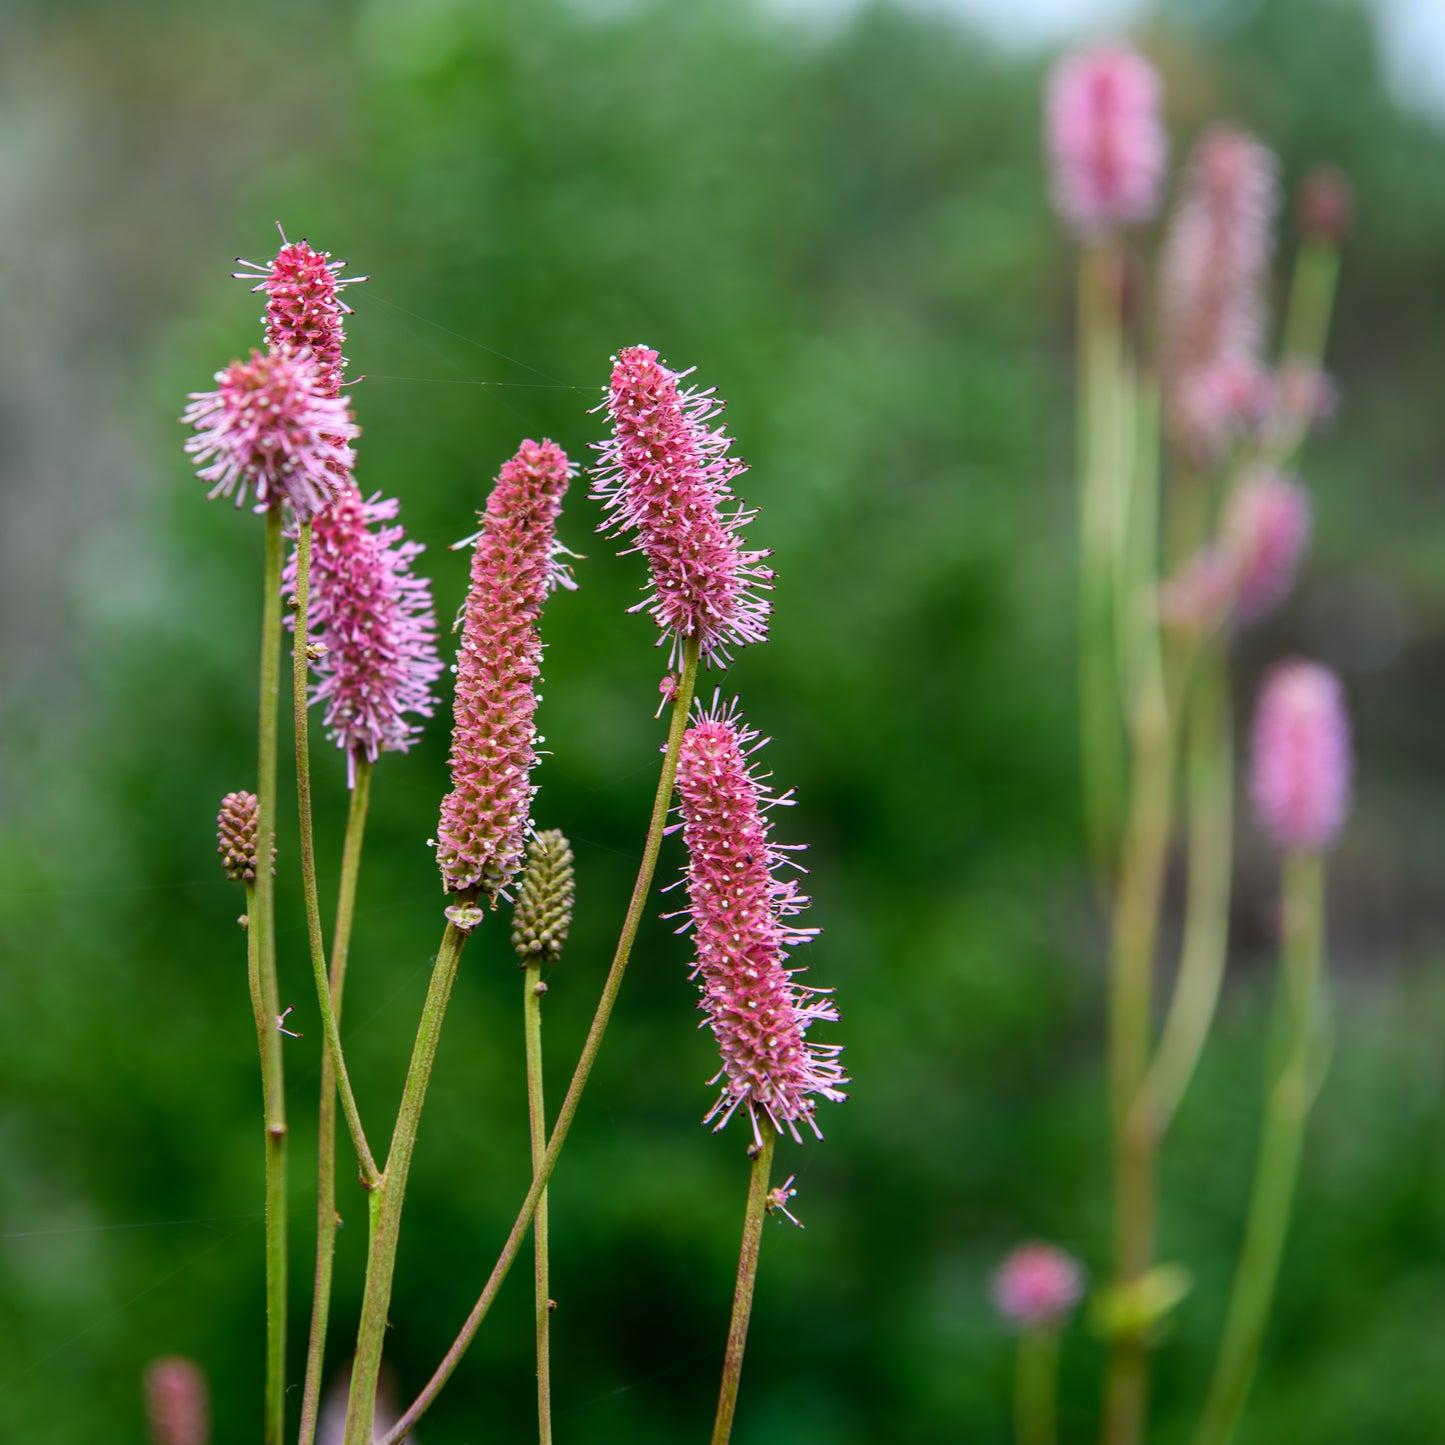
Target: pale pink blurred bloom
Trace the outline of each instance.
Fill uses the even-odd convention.
[[[356,456],[349,443],[360,434],[346,401],[326,394],[322,374],[310,352],[253,351],[248,361],[236,361],[216,375],[217,390],[193,394],[181,420],[196,431],[183,445],[197,465],[199,478],[213,484],[209,497],[234,495],[238,508],[253,494],[258,505],[287,500],[304,521],[331,503],[354,466]]]
[[[1018,1247],[1007,1256],[994,1275],[992,1289],[995,1307],[1007,1323],[1018,1329],[1035,1329],[1055,1326],[1062,1322],[1082,1298],[1085,1286],[1085,1273],[1078,1261],[1055,1247],[1042,1243],[1029,1243]]]
[[[1330,419],[1336,410],[1338,399],[1334,385],[1326,372],[1312,362],[1295,359],[1282,362],[1276,373],[1274,383],[1274,404],[1270,422],[1270,438],[1274,440],[1299,438],[1313,427]]]
[[[1263,366],[1246,356],[1227,356],[1180,374],[1173,396],[1174,425],[1180,434],[1189,438],[1194,454],[1205,458],[1222,456],[1236,443],[1258,432],[1269,416],[1275,399],[1275,380]]]
[[[1311,531],[1311,510],[1308,495],[1301,485],[1268,468],[1260,468],[1243,480],[1230,498],[1223,520],[1223,531],[1235,568],[1235,623],[1248,626],[1275,608],[1290,591]]]
[[[211,1435],[208,1387],[204,1373],[194,1361],[182,1356],[166,1356],[155,1359],[147,1366],[143,1380],[147,1421],[151,1445],[208,1445]]]
[[[1258,819],[1279,847],[1290,852],[1313,852],[1329,847],[1338,835],[1349,807],[1352,767],[1350,732],[1341,683],[1332,671],[1311,662],[1293,660],[1277,665],[1262,686],[1254,717],[1251,793]]]
[[[723,1067],[711,1082],[722,1082],[722,1093],[704,1119],[721,1129],[741,1105],[747,1108],[756,1138],[761,1120],[780,1133],[785,1125],[796,1141],[800,1119],[821,1137],[815,1114],[818,1098],[840,1102],[848,1079],[838,1061],[841,1045],[814,1043],[805,1037],[812,1023],[839,1018],[827,992],[794,982],[801,969],[786,967],[789,951],[818,933],[787,921],[808,905],[795,880],[777,877],[789,850],[773,842],[766,810],[791,796],[774,797],[747,759],[761,744],[756,733],[745,728],[735,706],[722,711],[715,702],[711,712],[700,712],[685,733],[677,770],[678,805],[688,856],[685,876],[688,898],[684,928],[692,927],[697,957],[693,975],[703,989],[700,1004],[720,1050]]]
[[[1052,196],[1058,214],[1081,239],[1091,240],[1123,226],[1149,221],[1157,212],[1168,144],[1160,119],[1160,85],[1154,69],[1128,46],[1103,44],[1076,51],[1057,62],[1048,78],[1045,100],[1046,146],[1051,164]]]
[[[368,502],[349,484],[334,504],[313,520],[307,641],[326,650],[310,665],[315,678],[310,701],[325,703],[325,724],[330,738],[347,756],[349,787],[355,784],[355,764],[360,758],[375,764],[382,751],[407,751],[422,731],[410,718],[433,716],[433,685],[442,672],[430,581],[413,574],[412,564],[425,547],[405,539],[401,525],[391,525],[400,509],[397,500],[373,496]],[[282,582],[288,591],[295,586],[296,559],[293,551]]]
[[[1234,557],[1225,549],[1210,543],[1200,549],[1159,589],[1158,616],[1167,626],[1203,633],[1211,631],[1223,623],[1234,601],[1238,571]]]

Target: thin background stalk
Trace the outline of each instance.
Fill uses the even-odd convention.
[[[728,1445],[735,1411],[756,1279],[762,1230],[768,1198],[770,1173],[776,1140],[776,1130],[764,1120],[761,1137],[752,1161],[734,1301],[711,1445]]]
[[[635,937],[650,890],[673,793],[678,759],[697,676],[699,649],[696,637],[684,640],[683,665],[673,704],[669,735],[643,853],[624,923],[599,1003],[551,1135],[545,1155],[520,1208],[510,1234],[473,1309],[427,1385],[378,1445],[397,1445],[424,1414],[460,1362],[492,1304],[515,1259],[562,1148],[600,1047],[627,967]]]
[[[1016,1445],[1055,1445],[1056,1439],[1059,1339],[1058,1327],[1046,1325],[1024,1329],[1019,1335],[1016,1360],[1015,1391],[1015,1415]]]
[[[546,987],[541,981],[541,959],[528,960],[524,970],[524,1022],[531,1159],[534,1176],[539,1172],[546,1152],[547,1138],[542,1060],[541,999]],[[535,1322],[539,1445],[552,1445],[551,1417],[549,1328],[551,1309],[549,1286],[547,1194],[544,1189],[538,1196],[533,1223],[534,1246]]]

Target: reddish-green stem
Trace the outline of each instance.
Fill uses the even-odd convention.
[[[541,997],[545,992],[539,959],[527,962],[524,973],[524,1021],[531,1157],[534,1175],[539,1171],[546,1152],[547,1138],[542,1062],[541,1017]],[[549,1338],[550,1313],[547,1197],[545,1190],[539,1194],[533,1222],[534,1245],[535,1321],[539,1445],[551,1445],[550,1357]]]

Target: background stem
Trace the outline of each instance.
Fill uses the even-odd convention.
[[[1025,1328],[1019,1335],[1016,1364],[1015,1420],[1017,1445],[1055,1445],[1056,1430],[1059,1335],[1056,1325]]]
[[[726,1445],[730,1437],[739,1388],[741,1371],[752,1305],[772,1161],[777,1132],[765,1121],[761,1131],[762,1137],[752,1161],[734,1301],[721,1384],[718,1407],[712,1437],[712,1445]]]
[[[541,982],[541,960],[528,961],[524,971],[524,1018],[531,1155],[534,1176],[539,1173],[546,1152],[547,1138],[542,1064],[541,997],[546,988]],[[535,1318],[539,1445],[551,1445],[550,1372],[549,1330],[551,1307],[549,1289],[547,1191],[541,1190],[537,1200],[533,1223],[535,1266]]]

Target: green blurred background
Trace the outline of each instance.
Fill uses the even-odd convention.
[[[257,1436],[263,1312],[259,1092],[235,887],[219,880],[212,823],[220,794],[252,782],[259,524],[204,497],[179,451],[182,398],[259,338],[259,300],[227,275],[233,255],[273,255],[276,220],[372,277],[350,293],[363,487],[398,495],[447,619],[463,593],[466,557],[448,551],[520,438],[548,434],[585,462],[611,351],[643,340],[723,394],[779,577],[774,635],[718,679],[768,736],[776,779],[800,792],[780,835],[810,844],[811,981],[837,987],[854,1097],[825,1111],[826,1142],[781,1151],[807,1230],[769,1226],[736,1438],[741,1445],[1008,1440],[1011,1343],[990,1315],[988,1274],[1009,1246],[1037,1235],[1107,1270],[1101,928],[1082,867],[1075,744],[1071,328],[1073,256],[1047,208],[1038,153],[1042,51],[1001,50],[946,9],[764,7],[741,0],[375,0],[367,5],[8,4],[0,12],[0,531],[4,746],[0,791],[5,1038],[0,1050],[0,1439],[43,1445],[143,1439],[138,1376],[157,1353],[191,1353],[212,1377],[218,1445]],[[1318,160],[1346,169],[1360,200],[1329,358],[1344,404],[1304,462],[1318,511],[1315,550],[1292,602],[1239,652],[1241,697],[1272,657],[1307,650],[1345,674],[1361,756],[1357,813],[1333,868],[1331,965],[1338,1031],[1331,1077],[1311,1125],[1296,1223],[1244,1442],[1438,1441],[1445,1418],[1445,1169],[1441,672],[1445,594],[1438,497],[1445,376],[1445,134],[1390,95],[1370,11],[1344,0],[1168,5],[1136,32],[1164,74],[1176,154],[1216,115],[1241,120],[1279,149],[1291,184]],[[745,1184],[742,1130],[704,1131],[711,1039],[696,1032],[686,944],[650,922],[552,1194],[558,1438],[639,1445],[700,1439],[711,1416]],[[566,828],[578,850],[579,920],[547,1000],[550,1092],[558,1099],[596,998],[639,849],[656,768],[658,654],[635,600],[639,559],[616,559],[579,482],[562,523],[582,587],[550,604],[539,823]],[[425,1380],[483,1280],[526,1183],[520,979],[500,926],[468,950],[422,1129],[399,1265],[388,1353],[407,1396]],[[1229,984],[1216,1037],[1166,1151],[1162,1256],[1188,1264],[1197,1282],[1158,1354],[1157,1439],[1184,1440],[1211,1364],[1253,1159],[1274,939],[1273,860],[1243,822]],[[442,917],[429,838],[445,783],[445,718],[416,752],[378,767],[345,1027],[364,1114],[385,1138]],[[533,1439],[528,1279],[520,1272],[420,1435],[436,1443]],[[319,1044],[298,894],[282,868],[281,989],[305,1038],[286,1044],[294,1133],[294,1378],[302,1374],[314,1192],[308,1162]],[[1102,1349],[1076,1324],[1064,1352],[1064,1438],[1093,1437]],[[346,1181],[332,1357],[340,1365],[360,1295],[364,1201]],[[336,857],[346,801],[340,757],[317,750],[322,858]]]

